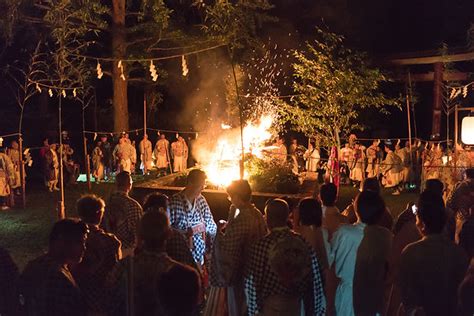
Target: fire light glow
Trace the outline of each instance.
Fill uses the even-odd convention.
[[[240,134],[240,130],[236,128],[229,129],[226,125],[222,125],[222,132],[214,143],[210,148],[199,150],[198,156],[203,157],[201,160],[201,167],[206,173],[208,177],[208,181],[219,187],[227,187],[232,181],[240,178],[240,162],[242,150],[242,146]],[[243,130],[243,145],[245,154],[251,154],[256,156],[262,158],[266,148],[264,144],[272,138],[272,134],[270,130],[274,119],[269,115],[265,115],[260,118],[259,122],[255,123],[248,123]],[[245,173],[244,178],[249,177]]]

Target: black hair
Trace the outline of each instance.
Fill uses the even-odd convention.
[[[238,197],[244,201],[249,202],[251,201],[252,193],[250,185],[248,181],[246,180],[235,180],[226,188],[226,192],[230,195],[237,195]]]
[[[84,195],[79,198],[76,203],[76,207],[78,214],[85,223],[89,224],[98,225],[100,220],[98,214],[105,206],[104,200],[96,195],[92,194],[87,194],[89,195]]]
[[[355,210],[359,217],[362,222],[368,225],[372,225],[377,223],[380,218],[385,211],[385,203],[380,194],[370,191],[363,191],[359,193],[355,200]]]
[[[418,208],[417,215],[425,227],[427,234],[438,234],[442,232],[445,226],[447,218],[443,199],[440,195],[432,191],[426,191],[421,193],[417,204]]]
[[[288,204],[285,200],[281,199],[273,199],[268,202],[265,207],[265,211],[267,223],[272,223],[278,226],[286,226],[288,217],[290,212]]]
[[[168,196],[164,194],[156,192],[153,192],[145,197],[143,208],[144,212],[146,212],[152,210],[157,210],[161,208],[166,209],[167,205],[168,207],[169,200]]]
[[[116,175],[115,182],[116,180],[116,186],[119,188],[123,188],[129,185],[130,183],[131,176],[129,172],[125,171],[122,171]]]
[[[84,238],[84,237],[88,232],[88,228],[86,224],[78,219],[68,218],[59,221],[55,223],[50,233],[49,238],[49,242],[50,244],[57,241],[75,242],[80,240]]]
[[[437,194],[441,196],[443,195],[444,187],[444,186],[443,182],[438,179],[428,179],[425,183],[425,190],[423,191],[430,191]]]
[[[474,168],[470,168],[466,170],[465,173],[467,178],[470,179],[474,179]]]
[[[314,225],[319,228],[322,224],[322,208],[320,203],[316,199],[310,198],[306,198],[301,200],[298,206],[299,212],[299,218],[302,225]]]
[[[195,315],[198,306],[201,287],[200,277],[194,268],[181,264],[175,264],[171,269],[163,274],[160,278],[157,285],[157,290],[159,302],[167,316],[188,316]]]
[[[189,173],[187,177],[186,182],[188,184],[194,184],[198,183],[198,182],[206,179],[207,178],[206,174],[203,170],[197,169],[192,169]]]
[[[380,188],[380,184],[377,178],[375,177],[369,177],[371,178],[367,178],[363,181],[363,185],[362,190],[365,191],[370,191],[375,192],[380,194],[381,189]]]
[[[168,217],[166,213],[161,211],[154,211],[152,212],[148,212],[144,214],[139,223],[137,232],[139,236],[144,243],[144,247],[151,250],[155,250],[159,249],[163,247],[169,235],[169,221]]]
[[[324,183],[320,188],[320,194],[321,200],[324,206],[334,206],[335,203],[337,198],[337,188],[335,184],[331,183]]]

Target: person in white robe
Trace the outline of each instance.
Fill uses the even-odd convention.
[[[320,154],[318,149],[310,143],[304,155],[304,157],[306,161],[306,170],[309,172],[317,172],[319,161],[320,163]]]
[[[115,147],[113,153],[113,157],[114,157],[117,164],[117,173],[124,171],[131,173],[133,153],[131,146],[127,141],[125,138],[120,138],[118,143]]]
[[[364,154],[361,148],[360,149],[360,144],[356,143],[354,148],[353,150],[353,154],[351,163],[350,167],[351,171],[350,174],[350,178],[354,184],[354,186],[358,188],[361,182],[363,181],[364,177]]]
[[[103,153],[101,149],[102,144],[101,141],[98,141],[92,153],[92,159],[93,167],[92,174],[95,179],[96,184],[97,183],[101,182],[104,178],[104,174]]]
[[[153,155],[152,150],[152,144],[148,139],[148,137],[146,133],[143,138],[140,142],[139,144],[140,156],[140,162],[141,160],[140,168],[142,172],[144,175],[149,173],[149,171],[152,167],[152,160],[153,162],[152,155]]]
[[[176,141],[171,144],[171,148],[172,156],[174,160],[173,166],[174,172],[181,172],[187,169],[188,149],[188,147],[183,137],[179,136],[177,141]]]
[[[156,142],[154,150],[154,154],[156,159],[156,167],[160,170],[165,170],[167,169],[169,165],[170,159],[169,154],[170,156],[169,147],[170,145],[168,140],[166,138],[165,134],[161,134],[160,139]]]
[[[402,160],[395,153],[387,143],[385,146],[385,151],[387,155],[385,159],[381,165],[381,172],[383,176],[382,184],[387,188],[394,188],[393,195],[399,195],[400,191],[398,187],[400,183],[400,173],[403,169],[402,164]]]
[[[11,147],[7,149],[6,153],[11,160],[14,166],[15,174],[15,182],[11,184],[11,189],[13,189],[15,193],[15,194],[19,195],[21,192],[21,183],[20,170],[22,166],[20,159],[20,155],[19,146],[17,141],[13,140],[11,143]],[[24,177],[25,179],[25,175],[23,175]]]
[[[9,156],[1,152],[0,153],[0,210],[6,210],[10,208],[7,205],[7,199],[11,192],[11,185],[16,182],[16,177],[14,166]],[[0,138],[0,148],[4,139]]]
[[[376,225],[377,219],[384,213],[385,205],[379,194],[375,192],[362,191],[355,200],[355,207],[357,222],[352,225],[343,225],[335,232],[331,241],[331,258],[336,275],[340,280],[337,286],[335,302],[336,315],[382,315],[384,311],[384,288],[389,256],[392,242],[392,233],[387,229]]]
[[[367,161],[367,166],[366,170],[368,178],[377,177],[379,173],[378,153],[380,149],[378,145],[379,145],[379,141],[378,140],[374,140],[371,146],[368,147],[366,151]]]

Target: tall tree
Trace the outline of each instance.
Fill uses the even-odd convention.
[[[343,37],[317,28],[318,39],[311,44],[307,44],[306,51],[295,51],[294,55],[297,61],[293,64],[295,80],[293,86],[296,95],[290,103],[281,102],[280,117],[283,123],[288,123],[298,131],[309,137],[318,136],[323,146],[340,145],[340,138],[355,130],[360,130],[364,128],[357,120],[361,111],[370,108],[374,108],[386,113],[385,106],[398,105],[397,100],[386,96],[380,92],[380,84],[388,79],[377,69],[370,66],[365,55],[344,47]]]

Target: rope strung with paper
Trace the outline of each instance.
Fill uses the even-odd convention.
[[[90,134],[94,135],[94,141],[98,137],[104,135],[111,136],[120,135],[126,133],[131,134],[135,133],[138,137],[139,133],[143,131],[143,128],[139,128],[137,129],[133,129],[126,131],[117,132],[103,131],[92,131],[88,130],[84,131],[84,134]],[[199,134],[205,134],[205,132],[187,131],[170,130],[164,129],[147,128],[147,131],[152,131],[157,133],[157,135],[161,135],[161,133],[176,133],[176,137],[177,139],[180,134],[190,134],[195,135],[196,139],[197,138]]]

